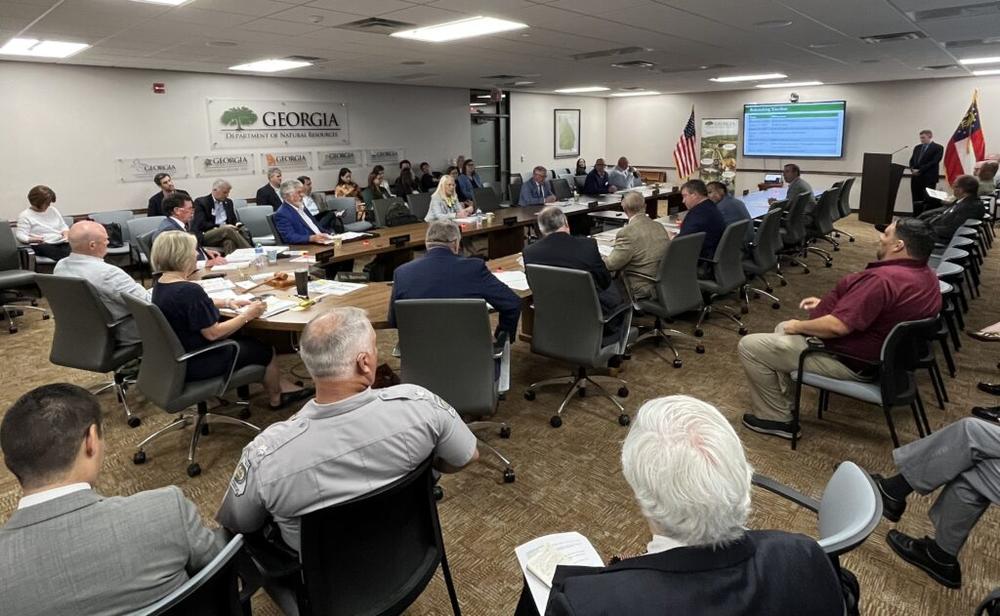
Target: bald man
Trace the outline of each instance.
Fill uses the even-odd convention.
[[[141,343],[137,328],[123,300],[124,295],[130,295],[150,301],[149,291],[144,288],[122,269],[103,260],[108,250],[108,238],[104,225],[91,221],[81,221],[74,224],[69,230],[68,239],[72,254],[57,263],[53,273],[62,276],[73,276],[86,279],[94,286],[99,297],[108,309],[114,320],[128,318],[115,328],[115,338],[121,346]]]

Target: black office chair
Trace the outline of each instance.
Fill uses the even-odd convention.
[[[719,312],[739,325],[739,335],[745,335],[748,331],[737,313],[729,308],[713,303],[718,299],[734,293],[739,294],[741,299],[746,301],[747,285],[742,260],[744,241],[748,227],[753,223],[749,220],[743,220],[728,225],[724,231],[712,259],[699,258],[700,262],[711,263],[713,279],[701,279],[698,283],[705,298],[705,303],[695,328],[695,335],[699,337],[703,335],[702,324],[710,313]]]
[[[274,218],[274,213],[270,213],[265,216],[266,221],[269,228],[272,236],[277,244],[275,245],[281,245],[285,244],[285,240],[281,235],[276,225]]]
[[[519,176],[512,176],[512,180],[508,185],[510,205],[515,207],[520,205],[519,201],[521,188],[523,183],[519,178]]]
[[[606,378],[619,386],[618,397],[626,397],[629,393],[626,381],[614,377],[590,375],[589,370],[605,367],[611,359],[625,354],[631,323],[632,305],[627,303],[607,315],[603,315],[592,276],[586,271],[539,265],[527,265],[525,272],[533,296],[534,318],[531,347],[533,353],[575,365],[576,369],[572,375],[532,383],[524,393],[526,400],[534,400],[537,388],[549,385],[571,385],[557,411],[550,419],[550,425],[556,428],[562,425],[562,412],[575,393],[585,397],[588,383],[601,395],[612,401],[619,411],[618,423],[623,426],[630,424],[630,418],[624,411],[624,407],[594,379]],[[624,319],[618,339],[608,343],[604,342],[604,326],[623,315]]]
[[[4,302],[0,307],[8,321],[8,327],[9,333],[13,334],[19,331],[14,319],[25,311],[33,311],[41,313],[42,320],[49,319],[49,313],[45,309],[37,307],[37,298],[30,295],[24,295],[26,291],[31,293],[38,294],[38,288],[35,283],[35,273],[21,268],[21,257],[13,231],[9,226],[4,230],[0,230],[0,301]]]
[[[417,217],[420,221],[424,220],[429,210],[432,193],[415,193],[408,196],[408,205],[413,215]]]
[[[434,481],[431,462],[429,458],[403,478],[362,496],[301,516],[300,581],[297,594],[300,616],[385,616],[402,614],[424,590],[440,564],[454,615],[460,616],[461,612],[447,560],[433,488]]]
[[[832,255],[827,251],[814,246],[815,241],[822,240],[831,243],[834,251],[839,251],[839,243],[831,237],[834,228],[832,212],[837,205],[837,200],[840,193],[840,188],[831,188],[821,195],[813,212],[812,225],[807,228],[807,243],[806,250],[819,255],[824,259],[825,267],[832,267]]]
[[[126,393],[130,382],[120,369],[138,359],[142,352],[142,344],[120,346],[115,338],[115,329],[130,318],[114,319],[90,282],[82,278],[39,274],[35,281],[48,301],[55,318],[55,327],[49,359],[52,364],[102,374],[113,372],[113,380],[96,391],[95,395],[112,388],[125,413],[128,427],[135,428],[141,424],[141,419],[133,414],[127,402]]]
[[[976,609],[974,616],[1000,616],[1000,588],[996,588],[982,601]]]
[[[586,179],[586,175],[574,175],[574,181],[577,193],[581,193],[582,194]]]
[[[398,331],[398,343],[401,360],[401,381],[421,386],[441,397],[463,417],[486,418],[494,416],[497,410],[498,394],[495,366],[500,354],[495,350],[486,300],[481,299],[413,299],[395,301],[394,306]],[[475,421],[467,425],[473,430],[497,429],[501,438],[510,438],[511,430],[505,422]],[[514,482],[515,474],[508,457],[481,439],[481,444],[493,453],[505,466],[503,477],[505,482]],[[457,377],[455,369],[459,365],[462,375]]]
[[[696,343],[695,352],[701,354],[705,350],[701,341],[686,333],[664,327],[663,322],[671,323],[674,317],[688,312],[699,311],[704,307],[703,299],[697,276],[698,259],[704,241],[705,233],[701,232],[677,237],[668,243],[666,251],[660,261],[657,276],[653,278],[636,271],[624,270],[623,275],[628,279],[633,278],[654,283],[655,297],[635,300],[630,285],[625,285],[635,309],[656,318],[652,327],[639,325],[637,339],[629,346],[630,350],[640,342],[651,338],[658,345],[663,341],[674,354],[673,367],[680,368],[683,364],[673,342],[674,337],[689,338]]]
[[[788,284],[780,272],[778,253],[781,243],[780,231],[781,217],[781,211],[771,211],[762,218],[761,222],[757,228],[754,240],[749,247],[751,259],[743,259],[742,266],[748,280],[758,279],[766,285],[764,289],[753,287],[748,287],[748,294],[756,298],[762,295],[772,299],[772,309],[780,309],[780,299],[773,295],[774,290],[765,275],[774,271],[783,286]]]
[[[498,211],[501,207],[497,194],[493,188],[487,187],[474,189],[474,201],[477,209],[485,213]]]
[[[843,181],[837,207],[839,214],[835,220],[843,219],[851,215],[850,198],[850,194],[856,179],[855,177],[851,177]],[[855,236],[845,231],[834,228],[834,237],[847,236],[850,242],[855,242]]]
[[[567,200],[573,198],[573,193],[568,182],[565,178],[558,178],[551,181],[551,184],[553,193],[558,200]]]
[[[263,381],[266,366],[251,365],[235,369],[239,343],[233,340],[220,340],[196,351],[186,352],[158,307],[141,299],[125,295],[123,299],[131,312],[138,327],[144,350],[137,385],[146,398],[167,412],[181,415],[165,427],[153,433],[138,444],[132,461],[137,465],[146,462],[145,446],[168,433],[194,424],[188,452],[187,474],[191,477],[201,474],[201,467],[195,460],[195,453],[200,435],[208,433],[210,423],[231,424],[248,428],[256,434],[260,432],[259,428],[242,419],[208,412],[206,400],[220,397],[233,388],[243,389],[250,384]],[[229,349],[231,353],[229,372],[221,376],[197,381],[186,382],[186,364],[191,358],[222,349]],[[243,408],[241,417],[249,417],[249,402],[236,403]],[[198,411],[192,416],[182,412],[194,404]]]
[[[818,417],[822,420],[822,413],[828,409],[829,393],[836,393],[878,406],[882,408],[894,447],[900,446],[891,413],[892,408],[899,406],[910,406],[919,435],[923,437],[931,432],[915,377],[915,371],[919,366],[919,360],[926,355],[925,348],[933,338],[937,328],[937,318],[930,318],[916,321],[902,322],[894,327],[884,341],[878,362],[863,362],[844,353],[827,349],[818,339],[809,338],[809,347],[800,354],[797,370],[790,374],[795,384],[795,401],[792,413],[795,426],[791,443],[792,449],[796,449],[800,409],[802,385],[807,385],[820,390]],[[849,358],[868,365],[878,375],[871,381],[840,380],[804,371],[804,364],[808,357],[816,354],[824,354],[839,358]]]
[[[399,204],[407,207],[404,199],[399,197],[390,197],[392,198],[377,199],[372,202],[376,226],[382,228],[387,227],[386,221],[387,214],[394,205]]]
[[[779,251],[779,262],[783,259],[803,268],[803,273],[808,274],[810,270],[807,264],[798,258],[805,255],[807,235],[805,223],[805,212],[810,196],[807,192],[797,195],[790,201],[787,211],[783,217],[783,223],[780,233],[783,247]]]
[[[243,536],[237,533],[215,558],[182,585],[165,597],[147,608],[136,612],[135,616],[242,616],[250,611],[244,611],[244,601],[249,608],[249,596],[241,597],[238,580],[237,559],[243,546]]]

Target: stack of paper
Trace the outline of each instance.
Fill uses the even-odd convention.
[[[226,260],[231,263],[236,262],[249,262],[253,260],[258,256],[255,248],[240,248],[226,255]],[[267,246],[262,248],[265,256],[268,253],[276,253],[280,254],[288,249],[288,246]]]
[[[211,272],[228,271],[234,271],[247,268],[251,265],[251,261],[238,261],[236,262],[228,262],[230,263],[216,265],[211,268]]]
[[[512,289],[516,291],[526,291],[530,289],[525,273],[522,271],[495,271],[493,273],[495,277]]]
[[[609,256],[613,251],[613,247],[614,246],[598,242],[598,249],[599,253],[603,256]]]
[[[302,255],[289,260],[290,263],[302,263],[313,264],[317,262],[315,256],[309,255]]]
[[[266,302],[267,308],[260,318],[267,318],[284,312],[299,305],[299,300],[281,298],[274,296],[268,296],[262,299]],[[249,307],[245,306],[240,308],[237,312],[242,313],[246,311]]]
[[[552,577],[557,566],[565,565],[603,567],[604,563],[588,539],[576,531],[543,536],[516,547],[515,551],[523,574],[536,605],[539,614],[544,614],[552,584]]]
[[[311,295],[328,295],[341,296],[365,287],[365,283],[353,283],[322,279],[309,281],[308,290]]]
[[[233,289],[235,286],[233,282],[225,278],[212,278],[208,279],[195,281],[210,295],[217,291]]]

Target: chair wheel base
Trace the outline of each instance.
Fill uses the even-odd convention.
[[[498,400],[501,401],[505,401],[506,399],[506,393],[499,393],[498,396]]]
[[[186,470],[188,476],[193,478],[201,474],[201,466],[197,463],[191,463]]]
[[[748,329],[744,327],[743,327],[738,330],[739,335],[744,336],[748,334]]]
[[[697,345],[695,348],[695,352],[698,354],[704,354],[705,352],[705,347],[702,345]]]
[[[771,304],[772,309],[773,309],[777,310],[781,308],[781,304],[779,302],[775,302]]]
[[[703,337],[704,333],[702,329],[701,328],[697,328],[696,330],[695,328],[694,335],[697,337]]]
[[[503,479],[504,483],[511,483],[515,482],[516,478],[515,471],[509,467],[504,470],[503,475]]]
[[[561,418],[558,414],[551,417],[549,422],[551,427],[555,428],[559,428],[563,423]]]
[[[672,364],[674,368],[680,368],[684,365],[683,364],[682,360],[678,359],[674,359],[676,360],[673,360]]]
[[[443,499],[444,495],[443,488],[437,485],[433,486],[433,496],[435,501],[439,501]]]
[[[131,428],[135,428],[141,425],[141,418],[134,416],[132,416],[127,419],[127,425]]]
[[[765,289],[766,292],[769,293],[773,293],[774,291],[773,287],[769,286],[768,285]]]
[[[850,237],[848,241],[853,243],[854,241],[855,243],[855,239],[854,237]]]
[[[238,418],[245,420],[250,418],[252,413],[250,409],[248,408],[243,408],[238,414]]]
[[[578,390],[578,396],[582,398],[585,397],[586,397],[586,389],[582,387]]]
[[[42,320],[49,320],[51,317],[51,315],[47,313],[46,313],[41,316]]]
[[[618,423],[622,426],[628,426],[630,423],[630,419],[629,415],[623,413],[619,415],[618,419]]]
[[[741,306],[740,310],[741,314],[748,314],[749,312],[749,308],[746,306]]]
[[[830,268],[831,268],[833,264],[832,261],[828,261],[826,262],[825,263],[825,267]]]
[[[784,287],[785,286],[789,285],[788,284],[787,280],[782,279],[780,282],[780,286]]]
[[[10,334],[14,334],[18,332],[18,328],[14,326],[12,326],[8,328],[8,330]]]
[[[531,401],[535,400],[535,392],[531,390],[526,390],[523,395],[526,400]]]
[[[626,397],[629,395],[629,391],[627,387],[620,387],[617,392],[618,397]]]
[[[210,429],[209,425],[206,423],[200,427],[201,434],[203,435],[207,435],[210,433]]]
[[[137,451],[133,456],[133,463],[136,465],[140,465],[146,462],[146,453],[143,451]]]
[[[804,274],[809,274],[810,272],[809,268],[804,268],[803,271]]]
[[[499,432],[500,437],[504,439],[509,439],[511,435],[511,428],[508,426],[502,426]]]

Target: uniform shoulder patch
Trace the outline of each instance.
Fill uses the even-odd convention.
[[[406,399],[415,400],[427,398],[431,394],[427,390],[419,386],[408,384],[403,384],[385,388],[379,389],[377,394],[379,398],[383,400]]]
[[[235,497],[241,497],[246,491],[248,477],[250,472],[250,463],[246,456],[242,456],[231,479],[230,487]]]

